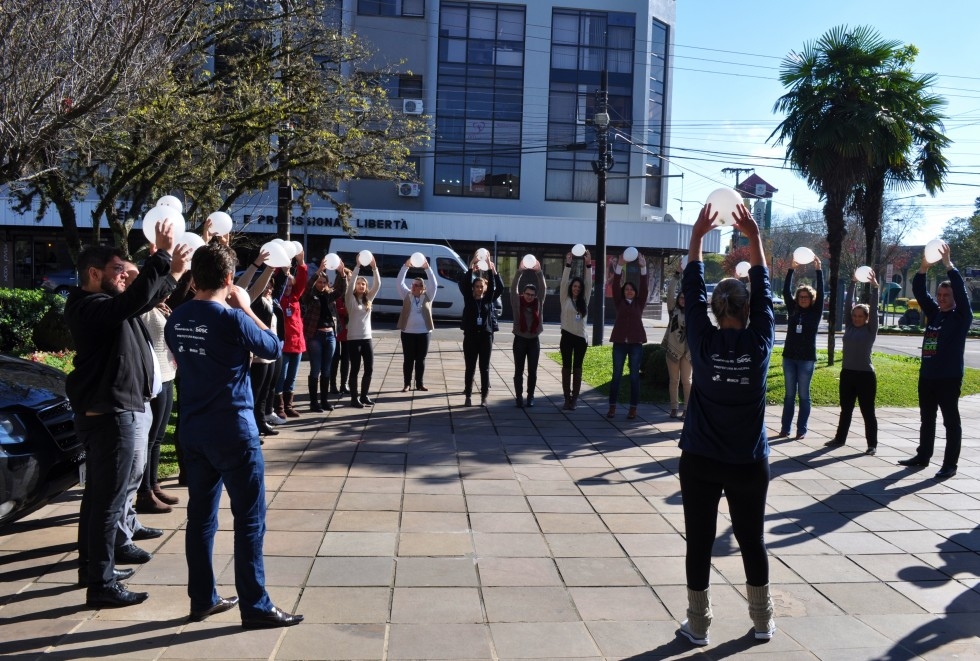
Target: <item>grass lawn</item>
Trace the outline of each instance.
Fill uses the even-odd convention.
[[[914,407],[918,405],[917,381],[920,362],[917,358],[874,352],[873,359],[877,375],[877,386],[876,407]],[[828,366],[826,350],[819,350],[816,368],[811,385],[811,397],[813,406],[835,406],[839,405],[838,386],[841,364],[839,352],[836,365]],[[583,380],[604,394],[608,394],[612,368],[612,346],[601,346],[588,348],[583,367]],[[785,388],[781,364],[782,348],[775,348],[773,354],[768,375],[767,404],[777,404],[782,402]],[[640,400],[649,403],[669,403],[666,387],[659,387],[643,379],[641,383]],[[966,368],[962,390],[962,396],[980,393],[980,370]],[[626,372],[621,383],[620,402],[627,401],[630,389],[628,378]],[[560,363],[560,353],[550,353],[548,357]]]

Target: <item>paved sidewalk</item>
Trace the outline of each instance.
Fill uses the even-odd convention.
[[[537,406],[518,410],[512,402],[510,335],[500,332],[494,354],[490,407],[462,408],[463,360],[457,341],[435,341],[428,359],[427,392],[401,393],[401,355],[395,332],[383,332],[377,340],[373,410],[342,407],[327,415],[306,414],[264,444],[269,508],[265,548],[268,585],[276,605],[305,614],[306,622],[290,629],[244,632],[234,611],[190,625],[183,552],[186,493],[171,480],[164,485],[183,498],[172,514],[141,516],[145,524],[166,529],[165,537],[141,544],[156,555],[128,583],[151,597],[138,607],[90,611],[77,585],[75,545],[79,489],[0,534],[0,654],[6,658],[227,659],[717,659],[755,656],[783,661],[980,658],[980,533],[980,469],[976,420],[980,420],[980,396],[961,401],[966,437],[958,477],[941,484],[931,479],[938,465],[918,471],[899,468],[894,461],[913,452],[918,434],[917,410],[881,409],[879,456],[866,458],[859,414],[847,447],[830,452],[821,446],[836,428],[837,410],[815,409],[807,440],[774,442],[767,526],[778,633],[767,645],[753,640],[744,595],[744,576],[727,518],[720,519],[711,586],[715,618],[709,647],[696,649],[674,636],[686,608],[681,507],[677,474],[679,424],[658,407],[642,405],[638,420],[605,419],[606,402],[599,393],[585,392],[578,411],[561,412],[560,367],[547,358],[541,361]],[[231,516],[224,501],[214,552],[222,595],[233,595]],[[770,432],[778,432],[778,407],[769,407]]]

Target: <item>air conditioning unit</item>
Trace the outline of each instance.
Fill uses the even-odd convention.
[[[398,185],[398,195],[401,197],[418,197],[420,194],[420,185],[416,183],[403,182]]]
[[[405,114],[418,115],[422,114],[424,109],[423,102],[421,99],[405,99],[403,102],[403,111]]]

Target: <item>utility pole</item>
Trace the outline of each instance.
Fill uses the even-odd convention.
[[[596,109],[593,118],[593,125],[596,129],[598,158],[592,162],[592,167],[597,176],[596,251],[598,259],[594,259],[595,280],[594,285],[598,290],[593,298],[597,303],[593,328],[593,346],[601,346],[604,338],[605,308],[605,297],[606,241],[606,188],[607,174],[614,164],[608,133],[610,121],[608,110],[608,71],[602,70],[600,87],[596,92]]]
[[[736,182],[735,187],[736,192],[739,192],[738,188],[740,181],[740,175],[754,172],[754,168],[735,168],[727,167],[722,169],[723,174],[734,174]],[[739,244],[739,238],[740,234],[737,230],[733,230],[731,240],[731,249],[736,248]]]

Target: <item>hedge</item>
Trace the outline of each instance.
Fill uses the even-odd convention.
[[[18,355],[29,354],[36,350],[51,351],[61,351],[74,348],[72,341],[63,317],[65,301],[63,297],[36,289],[0,289],[0,352]]]

